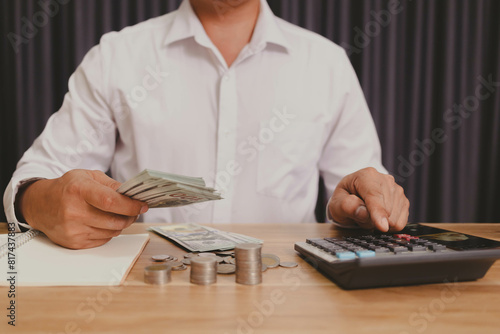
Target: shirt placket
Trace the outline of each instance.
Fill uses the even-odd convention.
[[[220,89],[218,119],[217,144],[216,171],[215,180],[217,190],[220,190],[224,199],[214,203],[214,207],[212,221],[220,223],[229,223],[231,220],[231,211],[232,205],[235,174],[236,141],[237,129],[238,105],[236,82],[236,74],[233,68],[226,70],[220,81]]]

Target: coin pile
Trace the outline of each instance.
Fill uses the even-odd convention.
[[[178,261],[178,258],[174,256],[170,255],[155,255],[151,257],[152,261],[159,263],[163,262],[170,267],[172,271],[179,271],[186,270],[187,266],[182,262]]]
[[[171,281],[171,267],[166,265],[153,265],[147,266],[144,270],[144,279],[145,283],[156,285],[163,285]]]
[[[215,256],[211,256],[203,257],[197,256],[199,257],[192,257],[190,263],[191,267],[190,278],[190,282],[195,284],[202,285],[207,285],[215,283],[217,279],[217,261]]]
[[[152,261],[157,262],[178,261],[177,257],[170,255],[165,255],[161,254],[163,255],[155,255],[151,257]]]
[[[235,247],[236,271],[236,283],[250,285],[260,284],[262,281],[262,268],[263,270],[261,252],[262,244],[246,243],[243,244],[239,244]]]

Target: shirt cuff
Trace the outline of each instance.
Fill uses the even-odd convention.
[[[45,178],[37,177],[30,178],[24,179],[18,182],[14,182],[14,180],[11,180],[5,192],[4,197],[4,202],[5,214],[9,223],[15,223],[15,232],[24,232],[33,228],[29,224],[25,222],[21,222],[16,215],[15,210],[15,199],[20,187],[24,184],[40,180]]]

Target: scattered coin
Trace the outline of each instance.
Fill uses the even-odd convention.
[[[186,253],[184,256],[184,258],[189,258],[193,257],[198,256],[198,253]]]
[[[266,264],[268,268],[274,268],[280,265],[280,261],[279,257],[273,254],[262,254],[262,263]]]
[[[169,261],[171,257],[170,255],[155,255],[151,257],[152,260],[156,262],[162,262]]]
[[[216,257],[216,254],[212,253],[204,252],[206,253],[199,253],[198,256],[203,257]]]
[[[215,252],[216,255],[224,257],[227,256],[233,256],[234,258],[234,252],[232,251],[225,251],[223,252]]]
[[[229,258],[229,264],[236,264],[236,262],[235,258],[231,258],[230,260]]]
[[[217,268],[217,273],[220,274],[231,274],[235,273],[236,269],[236,266],[232,264],[228,264],[222,263],[224,264],[219,264]]]
[[[171,270],[174,271],[182,271],[187,269],[187,266],[184,264],[183,264],[180,266],[172,267]]]
[[[191,260],[190,258],[186,258],[182,260],[182,263],[186,265],[190,265],[191,264]]]
[[[217,256],[215,257],[218,263],[223,263],[224,262],[224,258],[219,256]]]
[[[170,262],[166,263],[166,265],[170,266],[172,268],[179,267],[185,265],[181,262],[175,261]]]
[[[281,262],[280,265],[281,267],[290,268],[297,267],[298,265],[298,263],[294,262]]]
[[[233,259],[233,257],[229,256],[225,256],[227,257],[223,257],[223,259],[224,263],[229,264],[231,264],[231,262]]]
[[[262,272],[265,272],[268,268],[268,266],[266,264],[262,263]]]

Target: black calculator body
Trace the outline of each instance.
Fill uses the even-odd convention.
[[[359,231],[359,235],[338,238],[310,239],[295,244],[295,250],[312,266],[344,289],[352,289],[464,281],[482,278],[494,262],[500,258],[500,242],[461,233],[454,232],[418,224],[409,224],[402,231],[395,233],[371,233]]]

